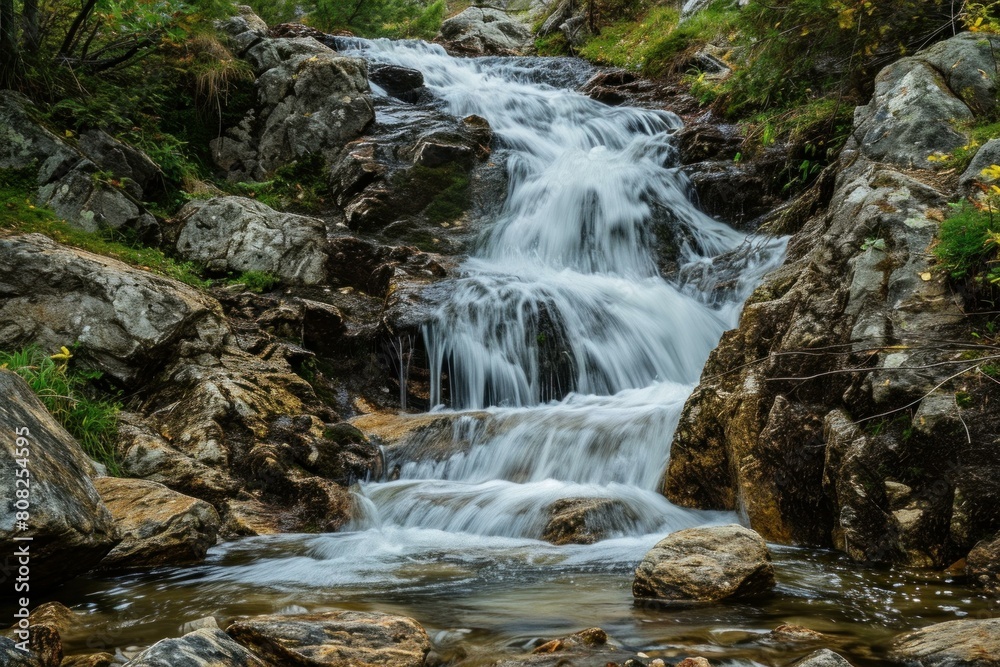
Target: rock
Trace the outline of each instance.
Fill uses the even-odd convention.
[[[935,624],[900,636],[893,641],[889,659],[921,667],[994,667],[1000,664],[1000,619],[981,620],[958,620]]]
[[[590,26],[585,16],[580,15],[569,18],[558,27],[570,45],[574,47],[581,47],[589,38],[593,36]]]
[[[558,31],[560,26],[573,16],[573,4],[572,0],[560,0],[552,11],[546,18],[537,32],[538,37],[546,37]]]
[[[246,5],[237,5],[238,14],[215,22],[215,28],[220,32],[229,36],[231,42],[235,48],[237,55],[243,56],[247,50],[267,37],[269,31],[266,23],[253,12],[252,8]]]
[[[76,614],[58,602],[49,602],[41,605],[33,610],[28,617],[29,646],[32,653],[36,656],[43,667],[59,667],[63,662],[63,649],[62,636],[75,629],[78,625],[78,619]]]
[[[71,656],[65,657],[59,667],[110,667],[116,663],[116,657],[109,653],[102,652],[93,654]]]
[[[88,130],[79,136],[79,149],[101,169],[113,173],[122,181],[121,186],[133,198],[141,200],[144,196],[148,197],[155,191],[162,188],[163,174],[157,165],[144,153],[112,137],[102,130]]]
[[[164,639],[151,646],[127,663],[127,667],[270,667],[267,663],[230,638],[220,630],[203,629],[188,634],[176,639]]]
[[[241,197],[228,196],[190,202],[177,214],[182,226],[177,242],[177,251],[184,258],[205,264],[209,270],[218,272],[237,271],[257,271],[272,274],[291,284],[313,284],[324,282],[326,267],[326,227],[322,220],[288,213],[281,213],[257,201]]]
[[[13,91],[5,90],[0,92],[0,169],[38,169],[38,184],[45,184],[62,175],[81,159],[80,155],[61,140],[32,119],[35,108],[27,97]]]
[[[982,175],[982,171],[995,164],[1000,164],[1000,139],[991,139],[978,150],[969,165],[960,177],[960,185],[964,188],[972,188],[976,182],[987,182],[987,179]]]
[[[133,268],[117,260],[60,245],[39,234],[0,238],[0,347],[13,350],[31,344],[47,349],[77,345],[77,359],[125,384],[134,383],[156,371],[168,359],[218,350],[229,330],[216,303],[193,288],[173,280]]]
[[[769,643],[782,644],[804,644],[820,642],[830,639],[827,635],[802,626],[788,624],[784,624],[777,627],[765,636],[765,640]]]
[[[101,562],[101,569],[115,569],[188,564],[201,561],[209,547],[215,544],[220,529],[220,519],[215,509],[206,502],[177,493],[158,483],[145,480],[104,477],[95,480],[95,486],[113,516],[123,540]]]
[[[992,593],[1000,593],[1000,533],[993,538],[980,541],[969,553],[966,562],[966,571],[974,584]]]
[[[0,405],[0,427],[12,437],[1,439],[5,462],[0,484],[5,500],[5,510],[0,521],[0,548],[12,555],[24,549],[29,554],[32,591],[55,587],[94,567],[119,541],[110,513],[101,500],[90,479],[93,469],[81,447],[53,418],[24,381],[13,373],[0,368],[0,393],[5,399]],[[30,516],[27,530],[17,528],[17,506],[15,502],[15,480],[24,478],[18,475],[19,460],[25,460],[30,476]],[[32,542],[17,542],[15,537],[32,537]],[[15,437],[19,432],[24,441]]]
[[[429,638],[421,626],[409,618],[373,612],[338,611],[319,614],[288,616],[263,616],[235,622],[226,630],[232,638],[276,664],[293,664],[305,667],[327,665],[351,665],[359,667],[421,667],[430,648]]]
[[[636,525],[639,519],[634,510],[626,504],[614,499],[598,498],[567,498],[552,503],[547,509],[550,518],[543,531],[541,539],[557,545],[572,544],[591,544],[606,538],[609,533],[617,531],[629,532],[629,525]]]
[[[711,663],[704,657],[697,656],[695,657],[689,657],[684,659],[677,663],[676,667],[711,667]]]
[[[883,69],[876,79],[874,97],[868,105],[857,108],[854,121],[857,145],[862,153],[873,160],[889,162],[904,167],[930,168],[945,163],[928,161],[928,157],[937,153],[947,154],[968,142],[966,136],[955,129],[955,123],[974,119],[972,110],[952,93],[940,71],[919,56],[904,58]]]
[[[530,47],[531,32],[525,25],[513,19],[504,12],[495,9],[471,7],[444,21],[436,39],[445,42],[448,47],[462,53],[473,55],[521,55]]]
[[[414,102],[424,84],[424,76],[419,70],[390,64],[372,64],[369,69],[369,80],[383,89],[390,95],[407,102]]]
[[[674,436],[664,492],[673,502],[690,507],[746,510],[752,528],[771,541],[794,544],[835,545],[856,560],[944,565],[954,561],[955,546],[971,548],[967,538],[950,528],[956,488],[975,470],[991,470],[986,444],[967,443],[964,433],[955,438],[954,410],[942,396],[929,397],[919,423],[907,430],[893,423],[878,438],[851,424],[921,401],[950,376],[943,369],[958,357],[904,342],[961,335],[963,313],[945,281],[937,278],[929,251],[951,195],[932,175],[892,168],[868,158],[873,146],[848,148],[842,156],[829,205],[809,218],[790,242],[784,265],[765,278],[746,303],[738,329],[725,334],[705,366],[702,382],[687,401]],[[908,485],[914,498],[929,497],[927,507],[889,506],[886,480]],[[969,488],[969,514],[982,532],[989,530],[988,499]],[[892,510],[918,509],[925,514],[919,522],[906,521],[907,536]],[[932,124],[902,115],[897,119],[904,131],[926,131]],[[884,86],[874,106],[899,103]],[[869,123],[867,112],[859,114],[860,123]]]
[[[638,566],[633,584],[633,595],[638,598],[650,598],[669,601],[696,601],[715,602],[726,599],[755,597],[766,593],[775,585],[774,572],[769,551],[762,538],[752,531],[737,525],[682,530],[672,534],[653,547]]]
[[[147,156],[102,132],[90,132],[81,138],[82,153],[36,123],[33,117],[36,112],[28,99],[11,91],[0,91],[0,146],[0,169],[24,169],[37,170],[37,202],[51,207],[56,214],[71,224],[88,231],[110,228],[132,227],[147,237],[156,237],[158,230],[157,221],[139,204],[144,193],[141,182],[151,186],[153,174],[159,172]],[[101,178],[102,167],[113,178]],[[133,179],[130,186],[125,179]]]
[[[998,82],[1000,75],[994,56],[996,49],[1000,47],[1000,37],[992,34],[964,32],[950,39],[938,42],[920,53],[919,57],[933,66],[938,72],[942,73],[949,88],[962,102],[978,116],[988,116],[995,112],[998,106]]]
[[[258,106],[235,128],[230,129],[225,136],[211,142],[214,158],[219,166],[229,172],[230,180],[262,180],[277,168],[309,155],[319,153],[329,158],[361,133],[375,119],[367,76],[367,68],[364,60],[339,56],[333,50],[311,38],[264,39],[248,49],[246,56],[257,73]]]
[[[851,663],[837,653],[828,649],[820,649],[793,663],[790,667],[851,667]]]
[[[37,657],[32,653],[23,651],[17,648],[15,641],[6,637],[0,636],[0,665],[7,667],[44,667]]]

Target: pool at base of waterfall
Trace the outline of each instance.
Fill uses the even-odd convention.
[[[388,529],[383,531],[329,535],[291,535],[248,538],[214,548],[203,566],[76,581],[59,591],[56,599],[73,604],[87,622],[65,643],[68,653],[95,649],[95,639],[113,647],[144,646],[162,638],[180,635],[183,624],[213,615],[224,628],[230,619],[245,615],[316,612],[340,609],[383,611],[413,617],[428,630],[436,656],[465,665],[491,664],[504,654],[523,652],[544,641],[598,625],[627,648],[666,659],[701,655],[714,663],[785,665],[823,645],[839,652],[857,665],[880,665],[889,639],[899,632],[930,623],[990,613],[996,602],[971,592],[951,575],[917,571],[882,571],[854,564],[835,552],[773,547],[778,586],[770,597],[751,602],[668,608],[635,603],[631,593],[632,569],[657,536],[612,539],[589,546],[556,547],[532,540],[451,535],[422,529]],[[780,625],[802,626],[827,635],[818,643],[785,643],[768,634]]]

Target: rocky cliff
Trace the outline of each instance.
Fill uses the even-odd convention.
[[[833,545],[859,560],[942,567],[960,559],[979,541],[1000,530],[1000,458],[991,406],[995,398],[994,383],[977,371],[978,359],[989,352],[969,331],[976,323],[935,263],[932,250],[949,205],[963,196],[958,172],[946,162],[933,160],[968,144],[967,128],[988,120],[998,110],[996,53],[1000,39],[962,34],[889,66],[879,75],[872,102],[856,110],[853,135],[839,160],[832,200],[791,238],[785,265],[767,277],[748,301],[738,328],[726,334],[708,362],[699,385],[687,403],[674,439],[663,491],[673,501],[689,507],[739,509],[766,539],[786,544]]]

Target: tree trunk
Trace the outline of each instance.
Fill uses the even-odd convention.
[[[39,23],[38,0],[25,0],[23,5],[22,16],[22,43],[25,52],[31,54],[37,52],[39,45]]]
[[[13,0],[0,0],[0,89],[9,88],[13,86],[18,68],[20,56],[17,41],[17,31]]]

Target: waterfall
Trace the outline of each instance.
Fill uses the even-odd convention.
[[[352,41],[353,55],[422,71],[427,88],[457,117],[475,114],[487,118],[505,155],[509,181],[506,201],[457,275],[439,290],[438,309],[423,330],[432,383],[431,403],[443,414],[453,414],[452,426],[424,438],[435,457],[394,461],[399,479],[363,486],[367,509],[356,529],[435,530],[444,534],[536,539],[542,535],[553,503],[568,499],[609,500],[631,520],[611,528],[608,537],[661,533],[714,520],[713,516],[674,507],[656,491],[668,459],[670,437],[709,353],[725,330],[734,326],[742,302],[762,274],[778,262],[784,247],[780,240],[751,239],[698,211],[688,198],[689,182],[678,168],[674,134],[683,124],[674,113],[607,106],[574,92],[588,72],[578,61],[522,58],[452,58],[440,47],[423,42]],[[674,242],[684,276],[698,276],[698,280],[666,280],[657,269],[657,241]],[[727,270],[712,259],[729,252],[741,268],[727,301],[710,295],[716,273]],[[442,377],[447,374],[450,405],[442,405]],[[462,418],[463,411],[479,411],[476,419]]]

